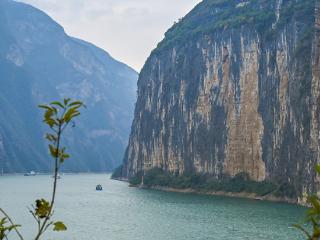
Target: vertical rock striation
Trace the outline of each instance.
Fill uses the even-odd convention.
[[[245,171],[253,180],[260,181],[267,180],[290,184],[296,189],[300,197],[306,192],[315,191],[317,181],[314,171],[315,164],[320,161],[319,140],[319,123],[320,85],[319,81],[320,59],[320,22],[319,1],[311,0],[277,0],[225,1],[205,0],[197,6],[178,23],[168,30],[165,38],[151,54],[140,74],[138,85],[138,96],[129,144],[124,158],[123,177],[130,177],[141,171],[155,167],[177,174],[191,173],[202,174],[210,174],[217,177],[227,174],[232,176]]]

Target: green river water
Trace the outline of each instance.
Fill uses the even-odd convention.
[[[127,187],[127,183],[110,180],[110,175],[98,174],[64,175],[59,181],[55,214],[55,219],[64,221],[68,228],[66,233],[48,233],[44,239],[82,240],[202,240],[206,239],[223,240],[247,240],[251,239],[268,240],[287,240],[304,239],[302,235],[290,226],[301,221],[305,209],[296,205],[223,197],[198,195],[194,194],[171,193]],[[17,223],[22,224],[21,232],[26,236],[26,240],[32,239],[36,224],[26,208],[37,198],[49,198],[49,191],[53,179],[47,175],[33,177],[15,176],[0,176],[0,207],[4,208],[13,218]],[[97,192],[94,187],[100,183],[103,187],[103,191]],[[16,239],[12,233],[10,239]]]

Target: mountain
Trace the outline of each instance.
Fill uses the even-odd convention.
[[[126,65],[113,59],[107,52],[87,42],[69,36],[65,33],[63,28],[43,12],[29,5],[9,0],[0,0],[0,131],[0,171],[3,167],[4,172],[47,171],[51,170],[52,162],[48,155],[47,144],[43,138],[45,130],[42,121],[42,112],[38,109],[37,105],[56,100],[61,100],[66,97],[83,101],[88,106],[76,121],[76,128],[68,130],[65,134],[65,143],[72,158],[64,166],[64,171],[102,171],[111,170],[121,163],[129,134],[136,97],[136,90],[137,72]]]
[[[318,0],[204,0],[182,19],[166,32],[164,39],[150,55],[140,74],[138,82],[138,95],[129,143],[125,154],[122,174],[126,179],[152,168],[160,168],[165,172],[181,175],[189,174],[210,175],[219,179],[226,175],[232,177],[244,172],[255,182],[267,181],[285,184],[292,189],[297,200],[303,200],[304,193],[316,191],[318,184],[314,169],[320,158],[319,131],[320,83],[319,79],[320,63],[320,4]]]

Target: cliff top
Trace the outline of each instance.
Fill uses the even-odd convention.
[[[211,34],[218,30],[237,29],[244,25],[254,28],[257,31],[262,32],[269,29],[275,22],[277,27],[281,27],[292,17],[299,18],[303,17],[304,18],[312,16],[314,9],[314,0],[284,0],[282,1],[276,0],[205,0],[200,3],[188,14],[177,22],[165,33],[165,37],[158,45],[155,51],[156,52],[161,49],[169,47],[176,43],[185,39],[189,39],[200,35]]]

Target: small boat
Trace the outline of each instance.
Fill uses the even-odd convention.
[[[96,187],[96,191],[102,191],[103,190],[102,185],[98,184]]]
[[[34,171],[30,171],[29,173],[25,173],[24,176],[36,176],[36,172]]]

